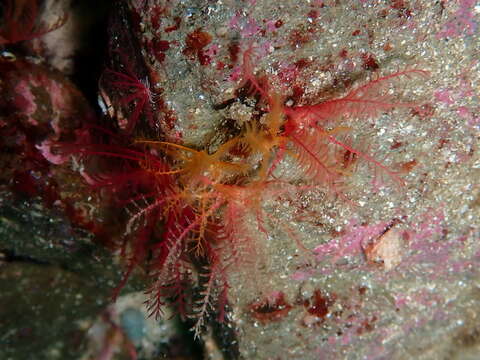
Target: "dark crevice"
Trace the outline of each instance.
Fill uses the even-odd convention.
[[[34,258],[26,255],[20,255],[16,254],[13,250],[5,249],[0,249],[1,259],[4,262],[17,262],[28,263],[36,265],[51,265],[51,264],[45,261],[37,259]]]
[[[219,348],[222,353],[225,360],[236,360],[241,359],[238,340],[237,335],[232,322],[228,319],[228,315],[225,315],[225,319],[221,322],[217,321],[211,321],[212,330],[214,338]],[[227,305],[225,310],[226,314],[232,309]]]
[[[114,2],[110,0],[83,0],[73,2],[73,12],[87,24],[84,32],[80,34],[82,46],[74,57],[74,72],[71,77],[74,82],[92,105],[99,111],[97,105],[98,82],[102,73],[108,40],[107,26],[108,24],[108,15]]]

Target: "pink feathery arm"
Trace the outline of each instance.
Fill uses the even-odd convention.
[[[398,72],[371,80],[366,84],[355,88],[343,97],[326,101],[315,105],[285,108],[286,113],[297,127],[308,127],[341,117],[361,119],[371,118],[377,116],[382,112],[389,110],[396,107],[407,106],[412,106],[411,103],[394,102],[389,92],[389,86],[393,82],[403,77],[420,76],[427,76],[428,72],[416,69],[411,69]]]

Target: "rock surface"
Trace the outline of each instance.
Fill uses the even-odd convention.
[[[480,65],[478,55],[480,9],[474,0],[443,1],[310,1],[300,2],[246,1],[131,1],[115,7],[111,24],[108,69],[137,77],[137,88],[148,88],[148,102],[124,100],[131,91],[103,78],[99,86],[108,112],[113,116],[121,132],[151,139],[157,136],[191,146],[215,148],[240,131],[251,118],[262,116],[253,97],[243,92],[245,53],[254,48],[253,72],[258,79],[268,79],[269,88],[282,95],[289,106],[312,105],[341,97],[357,86],[402,69],[428,70],[429,77],[411,77],[397,82],[387,90],[402,105],[370,119],[341,118],[335,125],[348,128],[353,142],[399,174],[406,184],[400,185],[376,174],[372,166],[359,167],[344,181],[344,197],[334,196],[328,188],[306,188],[298,198],[273,196],[261,206],[268,215],[265,234],[258,230],[258,256],[254,267],[231,273],[226,321],[220,324],[212,314],[202,340],[208,357],[231,359],[478,359],[480,352],[478,316],[480,309],[480,245],[479,130]],[[118,284],[119,276],[108,256],[82,233],[77,235],[65,217],[51,212],[37,201],[19,203],[3,192],[0,248],[4,255],[0,276],[2,310],[0,356],[13,359],[28,359],[33,351],[47,359],[75,357],[93,350],[114,351],[94,344],[84,351],[86,332],[83,321],[92,324],[108,303],[109,292]],[[110,343],[122,357],[147,338],[140,335],[146,316],[140,309],[128,311],[120,307],[97,319],[97,328],[112,334]],[[274,174],[295,183],[301,181],[292,159],[280,163]],[[73,334],[71,342],[54,343],[60,330]],[[145,351],[156,341],[149,341],[142,354],[147,358],[156,352]],[[42,295],[42,289],[51,286],[63,289]],[[94,209],[103,200],[93,198]],[[46,323],[51,324],[51,332],[43,331]],[[86,201],[80,194],[75,203]],[[27,116],[20,121],[33,123]],[[119,331],[118,323],[128,324]]]

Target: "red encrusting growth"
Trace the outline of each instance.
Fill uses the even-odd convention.
[[[308,313],[317,317],[324,320],[330,310],[328,309],[334,304],[335,300],[326,296],[324,296],[320,290],[315,290],[313,295],[310,300],[305,300],[304,305]]]
[[[199,29],[198,29],[187,35],[185,40],[186,46],[182,53],[191,59],[197,58],[201,65],[208,65],[211,60],[209,56],[205,53],[205,48],[212,40],[212,36],[208,33]]]

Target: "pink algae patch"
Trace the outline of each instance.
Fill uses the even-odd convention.
[[[242,38],[244,39],[252,37],[261,31],[261,27],[260,27],[255,19],[249,15],[246,18],[241,12],[237,11],[231,18],[228,23],[228,28],[235,29],[239,31]]]
[[[15,98],[15,103],[19,110],[21,108],[21,112],[28,117],[28,122],[32,125],[36,126],[39,123],[31,116],[36,112],[37,108],[35,101],[35,96],[32,92],[30,83],[26,80],[22,80],[16,85],[15,90],[16,95]]]
[[[451,90],[447,89],[443,89],[436,91],[434,94],[436,100],[445,104],[450,105],[454,104],[454,100],[452,99],[452,95]]]
[[[420,271],[424,277],[434,279],[441,277],[447,277],[456,272],[468,270],[477,260],[474,256],[461,261],[459,258],[467,245],[464,237],[450,239],[447,237],[448,233],[448,227],[443,210],[439,209],[428,212],[421,216],[419,224],[413,229],[404,232],[409,241],[410,255],[404,259],[401,265],[401,271]],[[419,270],[418,265],[422,268]]]
[[[268,20],[265,25],[266,25],[266,32],[269,33],[277,31],[277,27],[276,25],[277,21],[275,20]]]
[[[248,20],[244,27],[242,29],[241,33],[240,33],[243,38],[246,38],[254,36],[257,32],[258,33],[261,29],[258,25],[255,19],[251,18],[248,18]]]
[[[207,48],[204,52],[205,55],[212,57],[216,55],[217,55],[218,52],[220,48],[219,48],[218,44],[213,44]]]
[[[307,280],[313,276],[314,274],[314,272],[312,270],[308,271],[302,271],[300,270],[295,272],[289,277],[293,280],[298,281],[303,281]]]
[[[45,84],[50,95],[53,107],[56,109],[64,109],[68,107],[66,103],[68,101],[68,97],[65,96],[65,91],[62,84],[55,81],[50,80]]]
[[[239,27],[239,23],[241,18],[241,13],[237,11],[235,14],[236,15],[233,15],[228,23],[228,26],[232,29],[238,28]]]
[[[359,225],[356,220],[352,220],[348,226],[345,234],[338,238],[332,240],[325,244],[320,245],[315,248],[314,251],[317,260],[322,260],[327,256],[333,256],[330,262],[335,263],[340,258],[346,256],[355,256],[361,254],[365,245],[371,240],[379,236],[384,232],[388,225],[388,222],[383,222],[373,225]]]
[[[58,165],[62,164],[69,160],[69,156],[67,155],[60,155],[54,154],[51,150],[52,142],[49,140],[44,140],[40,145],[36,145],[36,147],[40,152],[44,158],[48,161],[53,164]]]
[[[464,106],[460,106],[457,110],[458,115],[462,118],[465,119],[468,125],[474,127],[479,127],[480,125],[480,117],[474,115],[468,108]]]
[[[456,11],[451,20],[450,20],[444,24],[441,31],[436,34],[437,39],[450,38],[454,38],[459,37],[463,35],[474,35],[477,29],[477,24],[475,20],[475,16],[472,10],[475,5],[475,0],[460,0],[459,9]]]
[[[37,108],[35,101],[35,97],[32,93],[30,83],[27,81],[22,80],[15,86],[15,91],[17,95],[22,97],[24,101],[21,108],[24,113],[29,116],[34,114]]]
[[[426,212],[422,217],[422,222],[418,225],[416,230],[406,232],[410,235],[410,241],[412,242],[412,246],[419,245],[422,241],[430,238],[435,235],[443,233],[445,217],[442,209],[438,209],[440,210]]]

